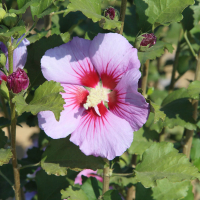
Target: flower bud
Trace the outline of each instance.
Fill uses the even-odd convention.
[[[140,51],[146,51],[152,46],[156,44],[156,40],[157,40],[156,36],[152,33],[150,34],[147,33],[143,34],[137,37],[135,43],[135,47]]]
[[[14,13],[6,13],[6,14],[3,19],[2,22],[3,24],[10,28],[11,28],[16,25],[16,24],[18,20],[18,18],[16,14]]]
[[[104,11],[104,16],[109,19],[117,21],[119,20],[119,14],[118,10],[117,10],[114,8],[110,6]]]
[[[0,8],[0,23],[1,21],[4,17],[6,15],[6,11],[1,7]]]
[[[18,93],[22,91],[23,88],[23,90],[27,89],[27,88],[29,84],[29,79],[27,75],[24,70],[23,70],[19,68],[18,68],[16,72],[14,72],[10,75],[7,78],[7,84],[8,88],[11,92],[12,89],[12,92],[17,94]]]
[[[7,59],[4,53],[0,50],[0,68],[3,68],[6,64]]]

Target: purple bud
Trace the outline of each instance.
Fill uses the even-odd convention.
[[[137,37],[135,43],[135,47],[140,51],[146,51],[151,47],[156,44],[156,40],[157,40],[156,36],[152,33],[150,34],[147,33],[143,34]]]
[[[104,16],[109,19],[117,21],[119,20],[119,14],[118,10],[117,10],[114,8],[110,6],[110,7],[107,8],[104,12]]]
[[[16,72],[14,72],[10,75],[7,78],[7,84],[8,88],[11,92],[12,89],[12,92],[17,94],[18,93],[22,91],[22,89],[24,90],[28,87],[29,83],[29,79],[27,75],[24,70],[23,70],[19,68],[18,68]]]
[[[152,33],[150,34],[143,34],[142,36],[144,37],[141,43],[139,44],[142,46],[147,46],[149,43],[149,47],[150,47],[156,44],[157,37]]]

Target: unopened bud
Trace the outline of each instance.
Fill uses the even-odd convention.
[[[107,8],[104,12],[104,16],[109,19],[117,21],[119,20],[119,11],[114,8],[110,6],[110,7]]]
[[[151,47],[156,44],[156,40],[157,40],[156,36],[152,33],[150,34],[147,33],[143,34],[137,37],[135,43],[135,47],[140,51],[146,51]]]
[[[0,8],[0,23],[6,14],[6,11],[1,7]]]
[[[0,50],[0,68],[3,68],[6,64],[7,59],[4,53]]]
[[[14,72],[7,77],[7,85],[9,90],[16,94],[21,92],[22,90],[26,90],[29,84],[29,79],[27,75],[23,69],[18,68],[16,72]]]
[[[16,25],[16,24],[18,20],[18,18],[16,14],[14,13],[6,13],[6,14],[3,19],[2,22],[3,24],[10,28],[11,28]]]

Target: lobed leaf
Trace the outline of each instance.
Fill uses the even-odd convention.
[[[137,180],[142,183],[145,187],[152,187],[156,186],[156,180],[159,180],[165,178],[172,182],[178,182],[186,180],[191,180],[196,178],[200,178],[200,174],[198,173],[198,169],[191,164],[184,154],[178,153],[178,150],[177,150],[173,148],[173,144],[171,143],[161,142],[163,143],[155,143],[148,149],[144,152],[142,162],[136,166],[136,170],[135,171]]]
[[[118,191],[116,190],[108,190],[108,191],[104,193],[103,198],[103,200],[121,200],[122,199]]]
[[[26,103],[23,97],[24,96],[18,95],[13,98],[13,103],[17,104],[16,105],[16,110],[20,116],[23,112],[30,112],[35,115],[39,112],[41,111],[45,111],[49,110],[53,112],[55,116],[56,120],[59,120],[61,111],[64,110],[63,105],[65,104],[64,100],[61,95],[60,92],[64,92],[63,89],[63,88],[60,84],[60,83],[52,81],[46,81],[46,82],[37,88],[34,94],[34,96],[32,100],[31,100],[29,104]]]
[[[93,22],[97,22],[100,21],[102,27],[109,30],[117,28],[119,30],[121,27],[121,22],[113,20],[108,19],[105,17],[101,15],[101,0],[70,0],[70,4],[68,6],[66,11],[64,15],[66,15],[70,12],[73,12],[80,11],[87,17],[91,19],[92,19]]]
[[[12,154],[11,149],[5,149],[1,148],[0,151],[0,166],[4,165],[2,164],[7,164],[12,157]]]
[[[104,161],[101,157],[87,156],[81,152],[81,151],[78,146],[69,141],[69,137],[63,139],[51,140],[51,141],[49,145],[43,154],[41,164],[42,168],[49,174],[50,174],[64,175],[64,171],[65,169],[65,173],[67,168],[71,168],[76,170],[80,169],[84,169],[86,168],[95,170],[98,169],[103,169],[104,165]]]
[[[157,185],[156,187],[152,188],[153,192],[153,196],[155,200],[167,200],[172,199],[170,200],[183,199],[181,198],[186,197],[187,193],[188,190],[190,185],[190,181],[186,181],[178,182],[174,183],[169,181],[169,180],[165,178],[166,179],[158,180],[156,181]]]

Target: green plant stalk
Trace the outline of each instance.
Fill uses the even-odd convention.
[[[190,153],[192,144],[193,136],[194,131],[192,130],[190,130],[186,129],[186,133],[185,142],[183,146],[183,152],[190,160]],[[197,63],[195,75],[195,80],[196,80],[200,81],[200,50],[199,50]],[[193,117],[196,122],[198,115],[198,100],[192,100],[192,104],[194,109],[193,113]]]
[[[171,78],[171,82],[169,88],[169,92],[172,92],[174,88],[175,80],[175,75],[177,68],[178,64],[178,60],[180,52],[181,49],[180,44],[183,34],[183,29],[181,28],[178,41],[177,48],[175,56],[175,59],[173,65],[173,69]]]
[[[110,176],[110,171],[109,162],[106,158],[105,161],[107,166],[103,169],[103,194],[107,191],[109,190],[109,186]]]
[[[119,32],[122,36],[124,27],[125,16],[127,1],[128,0],[122,0],[120,10],[120,16],[119,21],[123,22],[122,23],[120,30],[120,32]]]
[[[15,184],[14,188],[15,194],[15,199],[17,200],[21,200],[20,180],[20,175],[18,167],[17,159],[16,148],[16,122],[17,122],[15,110],[15,105],[12,101],[13,97],[10,93],[10,101],[11,119],[11,143],[12,159],[12,163],[14,176]],[[9,70],[9,74],[13,73],[13,48],[11,39],[10,37],[8,48],[8,54]]]
[[[142,67],[143,67],[142,72],[142,86],[141,84],[142,92],[143,95],[146,99],[146,93],[147,81],[148,77],[149,65],[149,60],[147,60]]]

